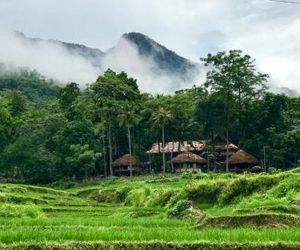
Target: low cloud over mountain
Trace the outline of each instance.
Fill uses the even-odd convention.
[[[146,36],[140,33],[127,33],[123,35],[115,46],[105,52],[97,48],[90,48],[83,45],[63,42],[55,40],[45,40],[37,38],[28,38],[23,33],[17,32],[9,32],[1,30],[0,33],[1,37],[0,46],[0,55],[1,61],[13,68],[20,67],[27,67],[36,70],[47,77],[57,80],[63,83],[74,81],[79,83],[83,86],[94,81],[98,75],[104,72],[107,68],[111,68],[116,71],[125,71],[131,76],[138,79],[139,85],[142,91],[153,93],[170,93],[182,88],[190,87],[195,84],[202,84],[205,78],[205,69],[199,64],[182,57]],[[281,88],[276,86],[273,91],[286,93],[290,95],[297,95],[297,91],[286,88]]]

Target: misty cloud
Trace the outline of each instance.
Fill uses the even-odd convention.
[[[112,49],[108,51],[101,62],[102,71],[108,68],[111,68],[117,72],[124,71],[134,78],[138,79],[138,83],[141,90],[145,92],[154,93],[171,93],[178,89],[190,87],[194,84],[198,83],[200,75],[196,74],[191,76],[191,80],[187,81],[184,81],[175,74],[167,74],[159,69],[154,61],[152,57],[146,57],[139,54],[138,49],[135,44],[132,43],[125,38],[121,38],[117,45]],[[156,50],[161,50],[158,46]]]
[[[13,67],[28,67],[32,69],[35,69],[44,76],[57,80],[63,83],[74,81],[82,84],[94,81],[97,76],[98,72],[87,60],[82,57],[70,54],[66,49],[58,44],[56,44],[41,40],[33,43],[26,40],[21,36],[14,32],[2,31],[0,29],[0,61],[12,66]]]
[[[267,0],[250,0],[246,1],[236,0],[188,0],[184,1],[174,0],[153,0],[149,1],[131,0],[105,0],[101,1],[95,0],[28,0],[24,1],[14,0],[0,0],[0,25],[10,30],[19,30],[32,37],[51,38],[69,42],[79,43],[102,49],[107,49],[116,44],[120,36],[126,32],[137,31],[145,34],[179,54],[196,61],[210,52],[215,52],[221,50],[240,49],[257,59],[257,66],[261,72],[271,74],[270,82],[275,85],[292,88],[300,91],[300,73],[299,69],[300,47],[300,5],[296,5],[272,2]],[[138,75],[137,68],[144,72],[149,68],[149,62],[145,62],[146,65],[133,65],[133,60],[124,65],[124,59],[118,59],[115,65],[122,69],[127,65],[130,71]],[[144,88],[149,88],[148,79],[139,80]],[[79,79],[84,82],[95,76],[88,77],[86,72]],[[160,84],[152,82],[153,87],[163,91]],[[95,69],[88,67],[85,71],[92,75]],[[105,58],[108,65],[112,58]],[[60,64],[52,58],[56,65]]]
[[[137,46],[124,38],[121,38],[117,45],[108,51],[99,59],[98,64],[90,61],[79,51],[76,54],[76,49],[68,50],[61,43],[51,41],[36,39],[30,39],[15,32],[0,31],[1,40],[0,41],[0,61],[10,65],[13,71],[18,67],[26,67],[37,70],[40,73],[48,78],[52,78],[62,83],[72,82],[78,82],[83,88],[88,83],[95,81],[98,75],[103,73],[106,69],[110,68],[118,72],[125,71],[128,75],[137,79],[140,89],[145,92],[154,93],[171,93],[181,88],[185,88],[198,82],[197,75],[193,76],[196,77],[187,83],[174,74],[167,74],[159,69],[153,58],[139,55]]]

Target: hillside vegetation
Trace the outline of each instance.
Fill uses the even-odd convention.
[[[57,183],[50,187],[43,187],[15,184],[0,184],[0,204],[1,208],[0,217],[0,237],[1,249],[138,249],[197,249],[201,247],[205,249],[237,249],[296,249],[300,247],[300,169],[276,174],[247,174],[243,175],[229,174],[186,174],[173,176],[169,175],[148,176],[132,178],[107,179],[99,181],[77,183],[68,183],[68,188],[58,187],[62,183]]]
[[[70,83],[60,88],[52,86],[50,81],[46,80],[36,72],[21,70],[16,73],[6,73],[0,78],[0,178],[5,181],[32,184],[43,184],[72,179],[78,181],[97,176],[113,176],[117,174],[112,165],[113,161],[126,154],[132,154],[141,164],[144,172],[165,173],[175,172],[170,163],[170,155],[158,154],[151,158],[151,171],[147,152],[154,143],[162,143],[176,141],[187,142],[203,140],[207,141],[207,146],[198,154],[215,162],[219,154],[215,149],[216,139],[219,135],[257,158],[257,164],[262,165],[262,160],[269,167],[287,170],[299,166],[300,158],[300,99],[271,93],[266,90],[268,75],[256,71],[254,61],[249,55],[245,55],[240,51],[235,51],[222,52],[202,58],[204,65],[208,66],[207,78],[204,84],[177,92],[172,95],[152,95],[140,92],[138,82],[124,72],[117,73],[109,69],[82,90],[77,83]],[[223,161],[209,167],[216,172],[228,171]]]

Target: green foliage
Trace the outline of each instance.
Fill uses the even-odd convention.
[[[211,156],[215,155],[214,140],[216,134],[228,134],[230,141],[262,160],[265,148],[267,169],[272,172],[272,168],[286,170],[299,166],[300,152],[300,98],[281,95],[266,92],[265,85],[267,75],[256,72],[254,60],[240,51],[230,51],[207,56],[202,62],[207,65],[211,66],[204,85],[178,91],[171,95],[152,95],[140,92],[137,81],[129,76],[125,72],[117,73],[109,69],[101,75],[85,89],[80,89],[77,83],[70,83],[63,87],[57,87],[53,81],[46,79],[34,71],[21,69],[10,72],[0,64],[0,160],[1,180],[6,181],[46,184],[61,181],[74,185],[75,181],[115,175],[112,165],[113,160],[128,152],[136,157],[141,163],[150,161],[146,152],[154,142],[179,141],[189,141],[203,139],[208,140],[209,146],[206,153]],[[217,184],[211,183],[207,186],[190,187],[188,195],[211,202],[218,200],[221,191],[219,185],[231,179],[230,173],[226,178],[216,180]],[[152,158],[151,171],[155,172],[175,170],[167,165],[168,157],[164,154]],[[233,202],[239,199],[230,186],[220,199],[221,203]],[[182,176],[188,180],[198,180],[217,179],[215,175],[206,174],[202,175]],[[247,183],[243,194],[255,192],[257,186]],[[216,166],[208,171],[220,171],[223,166]],[[150,180],[159,183],[170,181],[166,178],[159,180]],[[141,39],[143,48],[150,41]],[[210,198],[205,191],[213,193]]]
[[[192,205],[191,201],[185,200],[179,200],[175,205],[175,206],[168,210],[167,213],[168,217],[173,218],[181,218],[187,215],[187,211]]]
[[[290,199],[296,195],[299,191],[300,193],[300,179],[298,175],[297,175],[286,178],[283,180],[276,186],[271,189],[269,193],[274,197],[277,198],[281,198],[285,197],[286,198],[290,198]]]
[[[28,100],[41,102],[44,99],[54,99],[58,92],[59,88],[56,83],[52,80],[46,80],[44,77],[34,70],[32,71],[24,68],[16,69],[12,71],[2,64],[0,64],[0,90],[14,90],[19,91],[29,99]]]
[[[202,181],[199,183],[193,183],[187,186],[185,190],[186,191],[187,199],[194,201],[201,202],[215,203],[218,199],[219,196],[223,189],[228,183],[228,181],[220,179],[221,180],[215,180],[208,182]]]
[[[66,163],[70,165],[74,174],[78,174],[80,176],[84,176],[81,172],[85,172],[84,173],[85,178],[87,178],[95,166],[95,162],[96,158],[95,153],[94,151],[89,149],[89,145],[87,144],[83,145],[77,144],[76,145],[72,145],[71,144],[70,149],[72,156],[69,156],[65,158]]]

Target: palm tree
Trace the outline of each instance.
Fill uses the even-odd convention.
[[[132,156],[132,152],[131,133],[131,128],[139,123],[140,117],[136,114],[134,110],[128,106],[127,106],[122,113],[118,116],[119,120],[119,126],[122,127],[127,127],[128,143],[129,152],[130,158],[130,177],[134,176],[133,175]]]
[[[155,113],[154,111],[152,118],[155,124],[161,127],[162,131],[162,136],[163,160],[163,170],[164,174],[166,172],[165,153],[164,149],[165,143],[165,127],[168,122],[173,118],[172,113],[168,110],[162,107],[160,107]]]

